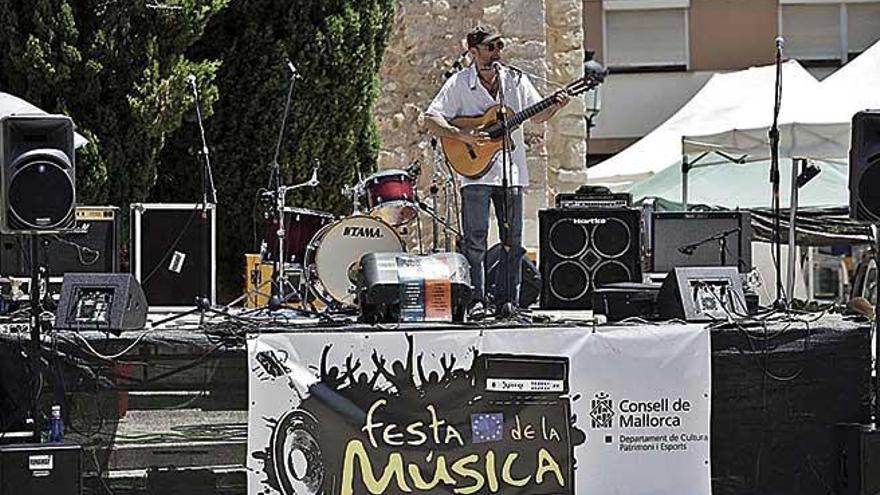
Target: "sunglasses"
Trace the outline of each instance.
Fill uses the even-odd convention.
[[[490,52],[494,52],[502,50],[504,48],[504,44],[503,41],[498,40],[500,41],[496,41],[483,44],[479,45],[486,47],[489,51]]]

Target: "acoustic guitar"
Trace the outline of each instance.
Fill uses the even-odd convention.
[[[446,160],[455,171],[465,177],[472,179],[480,178],[488,172],[494,156],[502,149],[505,126],[500,121],[499,117],[500,104],[488,109],[482,116],[463,116],[452,119],[450,124],[463,129],[473,129],[485,132],[489,135],[489,141],[480,145],[472,145],[450,137],[440,138]],[[506,118],[506,128],[512,131],[529,119],[553,105],[556,97],[551,96],[515,114],[508,107],[503,111]],[[607,72],[597,64],[599,69],[587,70],[583,77],[562,88],[568,95],[573,97],[596,87],[603,81]]]

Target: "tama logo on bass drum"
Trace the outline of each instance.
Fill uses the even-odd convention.
[[[373,239],[382,238],[385,237],[379,228],[375,228],[359,226],[346,226],[343,231],[342,235],[345,237],[362,238],[369,238]]]
[[[573,218],[572,221],[575,224],[582,225],[580,224],[596,225],[600,225],[604,224],[608,222],[608,218]]]

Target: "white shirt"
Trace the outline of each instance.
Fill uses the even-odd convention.
[[[500,103],[500,98],[494,99],[478,78],[476,69],[473,65],[458,72],[449,78],[432,101],[426,112],[427,115],[441,116],[448,120],[463,116],[481,116],[491,107]],[[539,102],[542,98],[526,75],[503,67],[500,73],[502,83],[505,105],[516,113]],[[514,149],[510,156],[512,160],[508,181],[511,186],[527,186],[529,181],[522,125],[511,133]],[[502,185],[502,153],[498,152],[493,159],[488,172],[477,180],[461,176],[462,186],[476,185]]]

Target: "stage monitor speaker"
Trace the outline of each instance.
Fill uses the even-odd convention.
[[[650,257],[649,272],[666,273],[676,267],[697,266],[729,266],[737,268],[743,273],[750,271],[752,262],[751,243],[752,239],[751,216],[749,212],[741,211],[692,211],[688,212],[654,212],[651,217],[651,238],[649,244]],[[722,264],[721,239],[722,235],[725,240],[725,251]]]
[[[216,301],[216,212],[213,205],[209,205],[205,216],[199,204],[148,204],[139,203],[131,205],[131,270],[142,286],[152,311],[175,311],[195,308],[196,297],[206,297],[213,305]],[[202,228],[207,228],[208,255],[206,260],[202,235]],[[203,284],[208,294],[202,294]]]
[[[67,273],[64,277],[60,299],[56,313],[55,328],[65,330],[96,330],[107,331],[119,335],[122,331],[139,330],[145,327],[148,307],[146,299],[141,287],[131,274],[121,274]]]
[[[880,182],[880,110],[867,110],[858,112],[853,116],[852,123],[849,178],[850,206],[850,217],[856,220],[880,224],[880,195],[878,189]]]
[[[678,267],[669,272],[661,287],[657,300],[657,309],[661,319],[679,319],[691,322],[708,322],[721,320],[725,321],[732,317],[739,317],[749,315],[740,275],[734,267]]]
[[[880,430],[871,425],[855,424],[836,424],[834,433],[838,467],[835,481],[836,489],[835,493],[839,495],[875,495],[880,493]]]
[[[82,446],[71,444],[20,444],[0,447],[0,495],[81,495],[83,489],[82,466]]]
[[[539,297],[541,290],[541,281],[540,274],[534,263],[528,256],[526,252],[522,249],[521,272],[521,283],[519,299],[519,306],[522,308],[528,308],[538,302]],[[502,248],[501,244],[496,244],[487,251],[485,260],[486,280],[486,287],[490,300],[494,301],[496,292],[498,286],[499,258]]]
[[[119,207],[77,206],[75,212],[76,223],[74,227],[66,232],[42,237],[38,240],[46,246],[39,249],[40,256],[46,265],[50,276],[61,276],[69,272],[83,272],[114,273],[119,271],[119,252],[120,226]],[[13,277],[30,277],[30,236],[20,235],[0,234],[0,274]]]
[[[70,118],[60,115],[11,115],[0,119],[0,181],[2,185],[2,195],[0,201],[0,233],[35,233],[64,231],[74,224],[75,188],[74,124]]]
[[[640,212],[635,209],[602,208],[598,209],[548,209],[539,211],[540,246],[539,261],[542,284],[540,307],[546,309],[592,309],[592,292],[604,284],[619,282],[641,282],[640,243]]]

